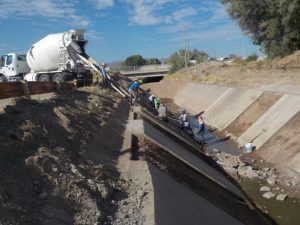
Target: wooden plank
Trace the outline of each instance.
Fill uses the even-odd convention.
[[[52,92],[56,90],[56,84],[53,82],[29,82],[28,84],[31,94],[39,94]]]
[[[29,95],[37,94],[41,94],[58,91],[61,90],[72,90],[76,89],[76,85],[72,83],[62,83],[58,85],[57,83],[53,82],[25,82],[25,84],[20,82],[8,82],[4,83],[0,83],[0,99],[8,98],[17,97],[25,95],[25,96],[29,97]]]
[[[23,89],[21,84],[19,83],[0,83],[0,99],[15,97],[22,96],[23,94]]]
[[[12,83],[0,83],[0,90],[1,92],[12,91],[22,91],[22,86],[19,82],[16,82]]]

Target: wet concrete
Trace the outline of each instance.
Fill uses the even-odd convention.
[[[224,137],[219,137],[213,133],[208,130],[210,129],[207,129],[204,136],[206,147],[205,149],[207,153],[212,153],[214,149],[222,150],[222,151],[232,155],[240,155],[241,153],[240,151],[228,143],[229,139],[230,141],[230,136]]]

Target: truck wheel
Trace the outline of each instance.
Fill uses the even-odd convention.
[[[41,76],[40,74],[38,81],[43,82],[50,82],[50,76],[47,74],[42,74]]]
[[[53,81],[58,83],[62,83],[65,82],[65,78],[63,74],[61,73],[56,73],[53,77]]]
[[[0,82],[8,82],[5,76],[0,76]]]

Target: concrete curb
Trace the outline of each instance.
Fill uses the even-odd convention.
[[[132,111],[130,112],[126,129],[123,135],[124,139],[122,147],[120,151],[120,155],[117,168],[123,178],[131,179],[140,186],[148,191],[147,192],[148,199],[145,203],[142,208],[142,213],[145,217],[143,224],[147,225],[151,225],[155,224],[154,194],[152,180],[148,164],[146,161],[138,160],[131,160],[131,155],[133,135],[139,136],[143,134],[144,130],[143,125],[143,121],[135,119],[136,115],[139,111],[139,107],[134,107]]]

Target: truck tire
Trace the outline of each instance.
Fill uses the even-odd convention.
[[[61,73],[56,73],[53,77],[53,82],[60,83],[61,83],[65,82],[65,78],[63,74]]]
[[[39,76],[38,81],[43,82],[50,82],[50,75],[46,74],[43,74]]]

